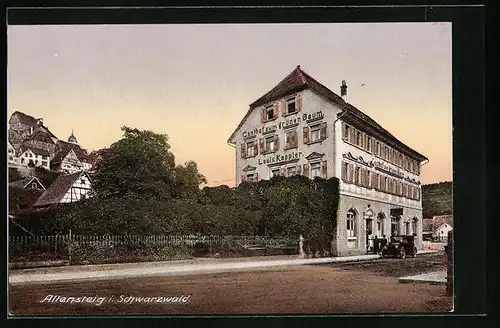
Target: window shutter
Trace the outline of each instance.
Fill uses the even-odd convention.
[[[327,161],[322,161],[321,166],[321,175],[323,179],[326,179],[327,177]]]
[[[342,139],[345,140],[347,139],[346,134],[347,128],[345,123],[343,121],[342,123]]]
[[[277,135],[275,135],[274,138],[274,151],[278,151],[280,146],[279,140],[279,136]]]
[[[266,109],[264,106],[261,110],[261,122],[265,122],[266,120]]]
[[[302,175],[301,169],[302,169],[301,165],[297,164],[295,170],[296,168],[296,175]]]
[[[310,175],[309,170],[309,164],[304,164],[303,167],[303,175],[307,177],[311,176]]]
[[[246,145],[247,144],[243,143],[241,145],[241,158],[246,158]]]
[[[354,181],[354,168],[353,164],[348,164],[348,169],[349,173],[348,178],[348,182],[353,183]]]
[[[262,138],[259,140],[260,152],[262,154],[264,154],[266,152],[264,138]]]
[[[281,111],[281,116],[286,116],[288,110],[287,105],[287,103],[285,99],[281,100],[280,103],[282,108]]]
[[[342,163],[341,179],[344,181],[347,181],[347,163],[343,162]]]
[[[349,140],[348,141],[353,144],[355,144],[355,141],[356,129],[351,126],[350,133],[348,137],[349,137]]]
[[[256,141],[254,144],[254,156],[258,155],[258,144]]]
[[[309,127],[307,126],[303,128],[303,142],[304,144],[308,144],[309,142]]]
[[[323,141],[324,140],[327,138],[327,122],[322,122],[321,127],[320,133],[320,137]]]
[[[280,116],[281,107],[281,103],[279,100],[277,103],[276,101],[274,112],[274,117],[276,118]]]
[[[297,111],[300,111],[302,107],[302,95],[300,94],[298,94],[296,98],[296,103]]]

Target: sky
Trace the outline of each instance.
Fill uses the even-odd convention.
[[[250,104],[272,88],[299,65],[303,70],[339,95],[341,81],[346,80],[348,88],[348,101],[380,124],[407,145],[429,158],[429,162],[422,167],[421,182],[426,184],[452,180],[452,80],[451,23],[317,23],[309,24],[97,25],[7,26],[8,117],[17,110],[37,118],[42,117],[46,126],[60,139],[67,140],[73,129],[80,145],[90,151],[107,147],[122,137],[121,125],[167,134],[178,165],[193,159],[210,186],[224,184],[233,186],[235,178],[235,149],[227,144],[228,139],[247,111]]]

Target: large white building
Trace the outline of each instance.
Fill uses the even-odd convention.
[[[347,86],[343,80],[341,87],[341,97],[336,94],[297,67],[271,90],[251,104],[246,114],[227,142],[236,148],[236,185],[246,180],[253,181],[270,178],[275,175],[291,175],[300,174],[313,178],[317,176],[324,178],[338,177],[340,181],[340,203],[334,243],[337,255],[351,255],[365,253],[373,238],[392,235],[416,235],[417,248],[422,249],[422,217],[420,167],[427,158],[404,144],[368,116],[347,102]]]

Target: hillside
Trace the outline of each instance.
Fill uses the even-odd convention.
[[[453,203],[452,190],[453,186],[451,181],[447,182],[442,182],[434,184],[422,185],[422,195],[423,217],[426,218],[430,218],[436,215],[444,215],[453,213]]]

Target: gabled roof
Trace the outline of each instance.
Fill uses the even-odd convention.
[[[26,114],[19,111],[15,111],[11,116],[11,120],[13,116],[17,116],[20,122],[21,123],[27,125],[35,125],[37,121],[34,117],[31,116]]]
[[[348,114],[353,117],[368,125],[378,133],[390,140],[396,145],[422,160],[428,160],[425,156],[419,153],[407,146],[381,126],[374,120],[352,105],[346,102],[338,95],[312,77],[301,69],[299,65],[272,89],[251,104],[245,116],[227,141],[230,143],[236,133],[244,123],[246,119],[255,108],[288,95],[305,89],[309,89],[338,105],[343,111],[340,115]]]
[[[45,191],[36,202],[34,205],[35,207],[40,206],[45,206],[59,203],[63,198],[75,182],[84,174],[90,181],[89,175],[85,172],[76,172],[76,173],[60,176],[51,184],[49,188],[45,190]]]
[[[28,137],[25,141],[29,141],[32,140],[44,142],[44,143],[55,144],[55,143],[51,137],[51,133],[40,129],[37,129],[33,134]]]
[[[74,144],[60,140],[59,139],[56,145],[56,155],[53,160],[57,158],[60,161],[64,159],[70,151],[71,150],[73,150],[80,161],[86,161],[88,157],[87,151],[76,144]]]
[[[43,189],[46,189],[41,182],[40,182],[38,178],[34,177],[29,177],[31,178],[27,178],[13,182],[9,183],[9,187],[19,188],[23,188],[23,189],[30,185],[34,182],[38,183]]]
[[[434,231],[438,229],[444,224],[449,224],[452,228],[453,226],[453,216],[451,215],[443,215],[439,216],[434,216],[433,219],[433,229]]]
[[[427,232],[432,232],[433,230],[433,219],[429,218],[424,218],[423,220],[422,227],[422,231]]]
[[[28,150],[32,151],[34,154],[42,156],[50,156],[49,152],[45,150],[34,147],[33,147],[22,145],[19,150],[19,156]]]

